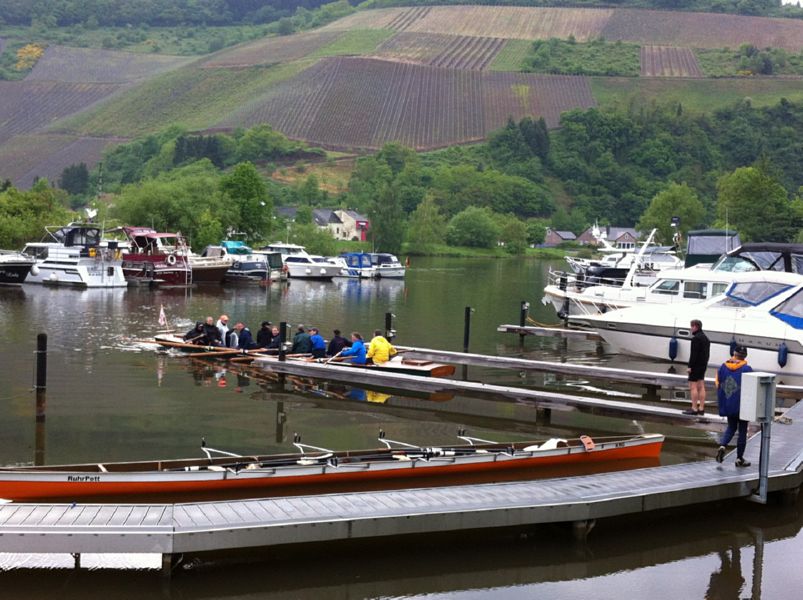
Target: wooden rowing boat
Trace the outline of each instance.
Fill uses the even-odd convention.
[[[515,470],[535,474],[539,468],[560,465],[576,465],[633,459],[658,459],[664,439],[664,435],[654,434],[592,439],[586,436],[571,440],[553,439],[539,443],[528,442],[503,444],[462,436],[466,444],[447,447],[420,447],[384,439],[380,433],[380,440],[387,447],[373,450],[338,452],[303,444],[296,435],[297,453],[256,456],[242,456],[204,447],[205,458],[157,461],[84,464],[26,467],[0,467],[0,498],[15,501],[92,500],[100,497],[131,498],[167,495],[187,495],[245,491],[267,495],[280,494],[283,487],[295,494],[303,494],[304,490],[342,484],[358,485],[362,482],[381,482],[389,487],[422,477],[448,477],[469,474],[500,474]]]
[[[184,341],[182,337],[169,334],[159,334],[154,337],[154,342],[164,348],[174,349],[189,353],[211,358],[218,357],[222,358],[248,354],[264,354],[270,352],[276,353],[276,350],[267,350],[263,348],[258,348],[250,350],[243,350],[236,348],[229,348],[221,346],[212,346],[196,344]]]
[[[344,360],[340,361],[336,359],[316,359],[308,356],[288,355],[286,360],[301,362],[326,363],[330,365],[361,369],[372,371],[413,375],[428,377],[447,377],[455,374],[455,366],[426,360],[406,358],[401,355],[396,355],[386,362],[379,364],[355,364]],[[257,359],[261,362],[270,362],[277,359],[273,357],[267,356]]]

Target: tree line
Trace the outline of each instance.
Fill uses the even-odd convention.
[[[745,239],[773,241],[803,240],[803,156],[799,140],[803,138],[803,106],[783,99],[774,106],[754,107],[746,100],[710,114],[687,114],[680,104],[653,105],[622,110],[577,110],[563,114],[560,128],[549,132],[542,119],[510,120],[482,143],[420,154],[395,142],[355,161],[346,192],[334,195],[322,190],[314,174],[302,177],[292,185],[280,184],[266,177],[277,168],[313,160],[326,164],[325,152],[290,140],[267,125],[227,133],[195,134],[175,127],[114,148],[91,173],[82,165],[70,165],[58,180],[63,200],[78,208],[96,196],[99,188],[113,195],[108,217],[169,230],[179,229],[196,244],[214,243],[233,232],[245,233],[253,240],[264,239],[286,226],[275,217],[273,206],[336,207],[358,210],[370,218],[376,247],[397,252],[405,242],[410,252],[430,253],[442,244],[493,248],[500,244],[514,254],[542,240],[546,227],[578,233],[595,221],[618,226],[659,227],[664,241],[671,240],[670,218],[680,216],[682,232],[701,225],[726,225],[739,229]],[[297,233],[325,245],[308,219]],[[6,210],[0,193],[0,216]]]

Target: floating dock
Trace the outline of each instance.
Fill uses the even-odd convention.
[[[580,538],[588,534],[596,519],[737,498],[753,497],[758,485],[759,437],[749,439],[746,456],[754,466],[737,470],[732,452],[721,465],[713,460],[592,475],[519,482],[215,502],[171,504],[8,504],[0,506],[0,548],[9,553],[70,553],[79,557],[81,553],[161,553],[164,572],[169,572],[176,555],[319,542],[327,542],[508,527],[527,527],[543,523],[570,522]],[[773,425],[768,480],[768,491],[797,493],[803,480],[803,403],[786,411],[784,422]]]

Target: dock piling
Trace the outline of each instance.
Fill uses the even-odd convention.
[[[280,339],[278,359],[283,362],[286,360],[286,351],[285,346],[287,339],[287,329],[288,325],[287,322],[281,321],[279,327],[280,335]]]
[[[35,386],[36,396],[35,419],[35,438],[34,465],[39,466],[45,464],[46,414],[47,361],[47,334],[41,333],[37,337],[36,364],[36,382]]]
[[[530,306],[529,302],[522,300],[520,304],[520,317],[519,324],[522,329],[523,330],[519,333],[520,337],[520,341],[523,343],[526,334],[523,329],[526,325]]]
[[[395,315],[389,312],[385,312],[385,338],[391,342],[395,337],[396,333],[392,326],[392,321]]]
[[[464,327],[463,350],[464,353],[468,353],[470,337],[471,315],[474,311],[474,309],[466,305],[464,316]]]

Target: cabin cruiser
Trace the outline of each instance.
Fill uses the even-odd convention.
[[[340,275],[344,277],[359,278],[373,278],[377,276],[377,266],[372,263],[371,254],[362,252],[349,252],[342,254],[334,259],[341,263],[341,270]]]
[[[731,356],[731,347],[737,344],[749,348],[748,362],[755,370],[777,373],[784,383],[800,383],[803,379],[803,275],[766,270],[735,274],[732,282],[724,294],[700,303],[665,306],[658,310],[652,305],[635,306],[601,314],[570,318],[571,323],[593,328],[616,352],[662,360],[688,361],[691,341],[690,320],[699,319],[711,343],[709,366],[718,366]]]
[[[0,250],[0,284],[5,285],[17,285],[23,283],[30,272],[35,268],[34,272],[38,274],[38,267],[35,267],[36,263],[35,259],[20,252],[12,251]]]
[[[643,303],[662,304],[681,302],[697,302],[723,293],[733,279],[733,267],[718,259],[730,249],[740,246],[736,232],[719,230],[690,231],[685,263],[678,268],[658,270],[653,276],[653,284],[641,285],[637,275],[645,262],[643,253],[645,246],[634,255],[630,268],[621,283],[616,285],[598,283],[594,278],[578,276],[573,277],[561,272],[549,271],[549,284],[544,289],[543,304],[551,303],[561,319],[574,315],[593,314]],[[745,266],[742,270],[759,270],[758,266],[749,269]],[[739,252],[738,248],[731,251],[730,255]]]
[[[286,275],[283,271],[283,265],[280,253],[269,253],[256,251],[239,240],[224,240],[219,246],[209,245],[203,251],[201,256],[208,257],[219,257],[227,259],[231,265],[224,278],[228,282],[255,282],[284,279]]]
[[[311,255],[307,252],[304,246],[279,242],[275,242],[260,249],[261,252],[274,253],[280,253],[284,264],[287,268],[288,278],[330,280],[341,273],[342,266],[323,256]]]
[[[193,273],[189,257],[190,253],[186,243],[180,233],[158,233],[154,229],[145,227],[123,227],[118,230],[123,232],[129,240],[130,247],[123,254],[123,269],[126,279],[132,282],[177,287],[187,287],[193,284]]]
[[[63,227],[51,226],[45,227],[46,235],[43,241],[26,244],[22,253],[34,258],[37,262],[24,282],[53,285],[65,285],[92,288],[124,287],[128,285],[122,268],[121,249],[117,241],[111,240],[103,240],[101,227],[95,224],[71,223]]]
[[[387,253],[369,253],[372,263],[376,268],[376,277],[381,278],[405,278],[406,267],[402,265],[395,255]]]

